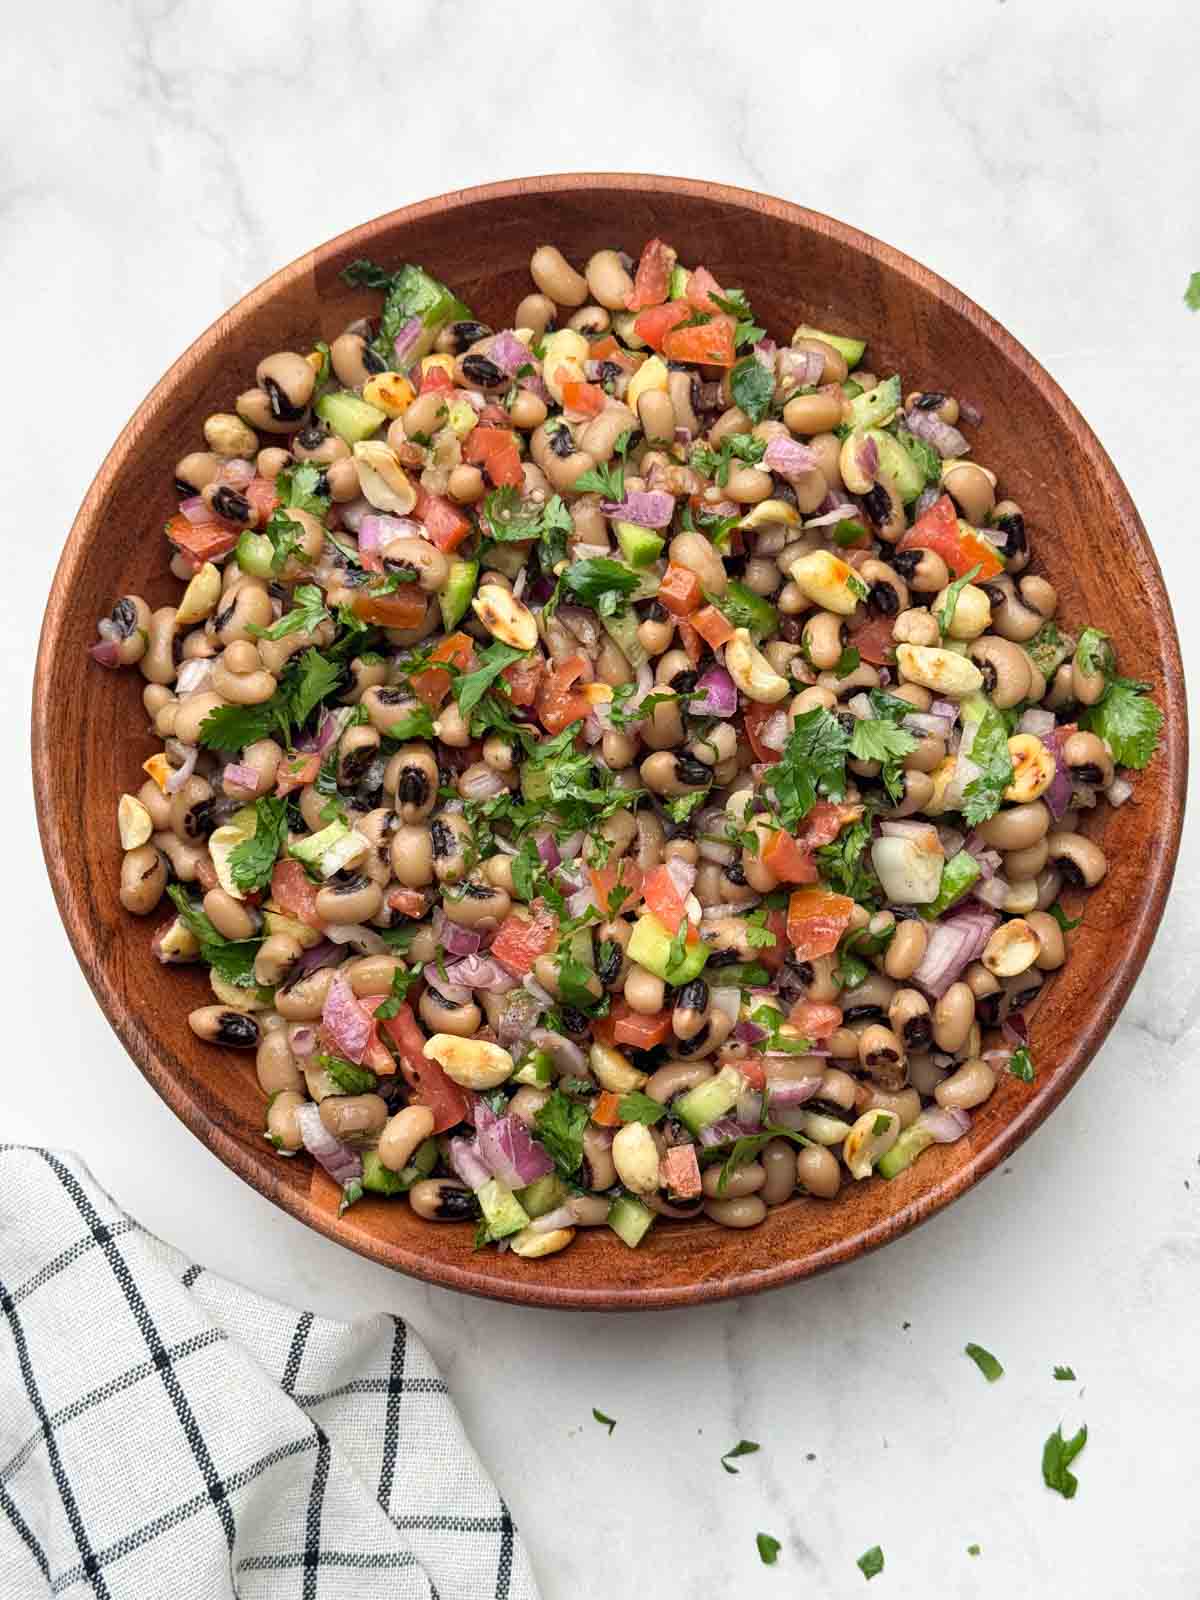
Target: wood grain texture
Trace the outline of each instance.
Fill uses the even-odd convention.
[[[46,862],[68,935],[99,1003],[139,1068],[176,1113],[225,1163],[291,1214],[373,1259],[436,1284],[525,1304],[565,1308],[642,1309],[719,1300],[788,1283],[875,1249],[932,1215],[1002,1162],[1052,1110],[1084,1070],[1124,1004],[1155,934],[1178,852],[1186,780],[1187,732],[1182,666],[1168,598],[1144,528],[1106,452],[1062,391],[1009,334],[949,284],[892,248],[816,212],[744,191],[667,177],[593,174],[528,179],[451,194],[384,216],[317,249],[258,287],[200,337],[155,387],[110,451],[72,526],[48,603],[35,680],[33,751],[35,790]],[[529,286],[527,263],[534,246],[551,240],[576,264],[598,247],[617,244],[634,254],[653,232],[672,240],[685,261],[705,263],[721,281],[742,284],[771,333],[784,337],[798,321],[869,336],[872,369],[901,372],[906,388],[939,387],[969,399],[984,412],[974,451],[1025,509],[1037,567],[1057,585],[1067,624],[1091,619],[1111,631],[1124,673],[1149,681],[1167,716],[1163,746],[1150,771],[1135,780],[1135,801],[1092,822],[1112,865],[1031,1028],[1039,1080],[1031,1087],[1006,1076],[962,1142],[930,1151],[896,1181],[849,1185],[835,1204],[796,1198],[747,1234],[704,1223],[659,1224],[637,1252],[601,1229],[583,1233],[568,1251],[536,1263],[473,1249],[468,1226],[423,1224],[402,1204],[365,1200],[339,1222],[307,1159],[282,1160],[262,1140],[263,1103],[249,1060],[199,1044],[185,1014],[209,995],[199,971],[160,967],[148,950],[155,919],[131,919],[119,905],[115,803],[155,744],[146,736],[138,673],[104,674],[85,655],[98,619],[123,592],[141,592],[155,605],[178,599],[160,529],[173,508],[173,463],[199,444],[204,416],[229,407],[263,353],[337,335],[351,318],[377,309],[378,297],[344,287],[337,274],[355,256],[418,261],[449,282],[485,320],[502,327]]]

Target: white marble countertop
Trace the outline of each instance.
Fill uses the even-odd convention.
[[[40,607],[71,518],[106,448],[161,371],[230,301],[315,242],[403,202],[489,179],[549,170],[638,168],[722,179],[798,200],[862,226],[927,262],[998,316],[1061,381],[1100,433],[1141,508],[1172,590],[1196,681],[1192,383],[1200,376],[1200,323],[1180,302],[1200,252],[1195,196],[1200,30],[1184,4],[989,2],[758,11],[610,3],[600,21],[540,3],[283,6],[68,0],[26,11],[6,35],[1,127],[7,585],[0,589],[0,701],[15,753],[0,805],[12,899],[5,950],[10,1036],[0,1080],[3,1137],[73,1146],[140,1219],[202,1261],[277,1296],[341,1315],[385,1307],[405,1314],[430,1345],[528,1540],[546,1597],[852,1596],[862,1590],[854,1559],[878,1542],[887,1554],[880,1595],[1177,1597],[1196,1594],[1200,1272],[1200,1128],[1191,1069],[1200,1035],[1196,834],[1188,836],[1160,938],[1126,1012],[1080,1086],[1006,1169],[911,1237],[816,1282],[740,1304],[638,1320],[533,1313],[465,1299],[390,1275],[301,1228],[218,1164],[153,1095],[110,1034],[69,952],[42,872],[27,772],[27,712]],[[1072,1504],[1042,1487],[1041,1443],[1059,1421],[1091,1428]],[[990,1387],[961,1352],[968,1339],[996,1351],[1008,1373]],[[717,1459],[742,1436],[762,1443],[734,1479]],[[758,1529],[784,1541],[778,1567],[759,1566]],[[591,1419],[593,1405],[619,1420],[612,1437]],[[1054,1363],[1073,1365],[1078,1383],[1055,1383]]]

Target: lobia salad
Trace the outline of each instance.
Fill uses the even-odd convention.
[[[345,277],[380,293],[378,313],[308,347],[272,352],[175,470],[179,507],[165,527],[179,602],[156,610],[129,594],[99,623],[98,664],[140,668],[145,709],[162,747],[119,806],[122,905],[139,916],[170,906],[151,943],[160,962],[205,965],[214,998],[188,1020],[217,1050],[254,1050],[267,1138],[283,1158],[308,1152],[354,1202],[402,1196],[422,1219],[471,1223],[478,1239],[533,1259],[566,1248],[580,1228],[605,1227],[636,1248],[660,1216],[751,1228],[795,1195],[830,1204],[851,1183],[898,1176],[931,1145],[961,1139],[1003,1073],[1034,1080],[1024,1011],[1069,953],[1061,891],[1098,885],[1107,859],[1076,824],[1098,803],[1124,804],[1163,721],[1143,685],[1121,677],[1102,627],[1058,615],[1055,587],[1032,569],[1027,523],[962,432],[982,419],[954,396],[868,369],[866,338],[801,325],[784,345],[757,323],[746,295],[654,238],[635,261],[607,248],[576,269],[551,245],[533,252],[531,291],[496,330],[421,268],[354,262]]]

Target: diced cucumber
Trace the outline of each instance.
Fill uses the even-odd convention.
[[[690,272],[682,266],[676,265],[672,268],[669,283],[669,300],[679,300],[685,298],[690,277]]]
[[[321,869],[321,859],[327,851],[349,835],[352,830],[344,820],[336,819],[320,831],[289,844],[288,854],[310,868]]]
[[[351,445],[369,438],[388,420],[386,413],[350,391],[334,391],[321,396],[316,403],[315,409],[318,416],[327,423],[334,433]]]
[[[966,894],[981,875],[981,869],[977,859],[964,849],[948,860],[943,867],[937,895],[933,902],[916,907],[926,921],[935,920]]]
[[[549,1056],[543,1051],[535,1049],[528,1054],[510,1077],[512,1082],[540,1087],[548,1085],[553,1077],[553,1065]]]
[[[531,1219],[547,1214],[556,1209],[565,1202],[569,1194],[567,1187],[557,1175],[551,1173],[516,1191],[516,1197]]]
[[[606,631],[635,671],[648,661],[649,657],[637,634],[638,617],[630,608],[615,616],[605,616],[600,619]]]
[[[933,1136],[916,1121],[901,1132],[896,1141],[876,1164],[875,1171],[885,1179],[892,1179],[912,1164],[921,1153],[933,1143]]]
[[[387,1196],[392,1196],[405,1192],[409,1186],[401,1173],[394,1172],[383,1164],[376,1149],[364,1151],[362,1157],[363,1168],[362,1187],[366,1191]]]
[[[841,385],[842,392],[848,400],[852,400],[863,394],[864,390],[862,385],[852,378],[848,378]]]
[[[901,380],[897,374],[882,381],[849,402],[852,414],[850,426],[864,429],[882,427],[893,418],[901,403]]]
[[[637,1248],[655,1220],[655,1213],[632,1196],[624,1194],[614,1201],[608,1213],[607,1224],[630,1249]]]
[[[841,1143],[851,1131],[851,1125],[841,1119],[822,1113],[804,1110],[800,1118],[800,1131],[815,1144],[828,1147]]]
[[[746,628],[756,640],[760,640],[775,632],[778,624],[778,611],[772,603],[754,592],[738,580],[730,580],[724,595],[714,598],[713,602],[732,627]]]
[[[664,539],[652,530],[624,520],[616,520],[614,525],[619,545],[625,559],[632,567],[639,568],[648,566],[658,559],[664,547]]]
[[[479,572],[479,562],[455,558],[451,562],[450,571],[445,587],[439,594],[439,603],[444,627],[447,632],[451,631],[464,616],[474,592]]]
[[[529,561],[529,552],[522,542],[491,543],[487,558],[489,567],[502,573],[514,582]]]
[[[497,1240],[519,1231],[528,1225],[530,1219],[524,1208],[511,1190],[494,1177],[475,1193],[483,1218],[487,1224],[489,1240]]]
[[[532,804],[542,803],[549,798],[549,766],[537,766],[531,761],[525,761],[521,767],[521,791],[526,802]]]
[[[240,534],[235,551],[236,562],[243,572],[259,578],[268,579],[273,576],[272,564],[275,553],[275,548],[270,538],[247,529]]]
[[[881,429],[869,428],[865,435],[876,444],[880,470],[893,480],[903,502],[907,504],[919,496],[926,484],[925,473],[897,438]]]
[[[792,344],[799,338],[819,339],[839,352],[850,368],[854,368],[863,357],[867,340],[833,334],[805,325],[799,325],[793,335]]]
[[[682,957],[672,965],[671,956],[673,936],[652,913],[645,913],[635,924],[628,948],[629,958],[675,987],[690,982],[700,974],[710,953],[708,945],[698,938],[694,943],[685,945]]]
[[[699,1084],[674,1101],[673,1114],[694,1134],[729,1113],[734,1107],[745,1085],[743,1078],[736,1068],[726,1066],[714,1077]]]

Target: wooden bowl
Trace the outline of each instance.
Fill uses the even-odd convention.
[[[719,1300],[788,1283],[875,1249],[932,1215],[1011,1155],[1076,1081],[1114,1022],[1144,962],[1168,892],[1179,842],[1186,775],[1186,710],[1178,642],[1158,565],[1134,506],[1105,451],[1070,401],[1027,352],[976,305],[912,259],[837,221],[779,200],[703,182],[639,175],[570,175],[491,185],[412,205],[341,236],[275,274],[206,331],[156,386],[111,449],[73,525],[48,603],[35,681],[33,760],[43,846],[60,910],[79,961],[105,1013],[143,1073],[176,1113],[229,1167],[304,1222],[375,1260],[439,1285],[525,1304],[566,1308],[641,1309]],[[1124,674],[1147,680],[1167,716],[1162,749],[1127,805],[1096,820],[1111,865],[1031,1030],[1038,1080],[1030,1087],[1006,1075],[961,1142],[931,1150],[894,1182],[847,1183],[835,1204],[794,1198],[754,1231],[734,1233],[706,1221],[658,1226],[635,1252],[604,1230],[585,1231],[569,1250],[536,1263],[473,1248],[470,1226],[424,1224],[402,1203],[365,1200],[338,1221],[333,1191],[307,1159],[283,1160],[262,1139],[263,1104],[250,1059],[201,1044],[186,1026],[187,1011],[210,998],[199,971],[159,966],[148,950],[154,919],[132,919],[119,905],[116,797],[140,783],[139,763],[151,752],[137,671],[108,675],[88,662],[97,620],[123,592],[142,592],[154,607],[179,597],[159,530],[174,507],[173,463],[200,443],[203,418],[230,405],[264,353],[335,336],[354,317],[377,310],[378,297],[343,286],[338,272],[355,257],[419,262],[448,282],[488,323],[503,327],[528,289],[531,250],[550,239],[576,264],[598,247],[620,245],[634,255],[654,233],[673,242],[686,262],[706,264],[721,282],[742,285],[773,335],[785,338],[798,322],[868,335],[872,369],[901,372],[906,389],[936,386],[970,399],[985,415],[972,434],[977,457],[998,473],[1002,492],[1022,504],[1032,532],[1036,565],[1056,584],[1067,623],[1097,622],[1111,632]]]

